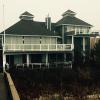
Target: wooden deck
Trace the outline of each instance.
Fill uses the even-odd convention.
[[[7,89],[4,77],[4,74],[2,73],[0,73],[0,100],[10,100],[8,93],[8,89]]]

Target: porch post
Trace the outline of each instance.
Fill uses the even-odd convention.
[[[74,63],[74,49],[72,52],[72,63]]]
[[[70,49],[74,49],[74,35],[72,35],[72,48]]]
[[[27,65],[29,68],[29,54],[26,54],[27,59],[26,60]]]
[[[83,62],[85,62],[85,37],[83,37]]]
[[[85,51],[85,37],[83,37],[83,51]]]
[[[6,56],[7,55],[3,54],[3,71],[5,71],[5,67],[6,61]]]
[[[66,62],[66,53],[64,53],[64,62]]]
[[[46,53],[46,65],[48,65],[48,53]]]

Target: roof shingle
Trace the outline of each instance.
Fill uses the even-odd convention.
[[[83,25],[91,27],[92,25],[89,24],[85,22],[78,18],[69,16],[65,16],[67,17],[64,17],[56,23],[58,25],[65,24],[78,25]]]
[[[13,25],[7,29],[6,28],[6,32],[5,30],[6,34],[20,35],[42,35],[53,36],[57,36],[57,33],[53,32],[55,31],[50,31],[46,29],[45,22],[39,22],[31,20],[20,20],[20,21]]]

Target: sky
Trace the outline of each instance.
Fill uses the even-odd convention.
[[[45,17],[49,14],[49,15],[51,18],[52,22],[56,22],[62,18],[62,13],[63,13],[69,9],[77,13],[76,17],[77,17],[87,22],[92,25],[93,25],[92,31],[93,30],[100,30],[100,0],[0,0],[0,31],[4,30],[3,29],[3,19],[5,19],[4,23],[5,23],[4,27],[5,29],[9,27],[19,21],[19,17],[23,12],[27,11],[34,15],[34,20],[39,21],[45,21]],[[5,18],[3,18],[3,4],[4,6],[4,12]]]

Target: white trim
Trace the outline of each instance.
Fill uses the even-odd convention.
[[[26,60],[27,62],[26,61],[27,65],[28,67],[30,62],[29,58],[29,54],[26,54]]]
[[[23,16],[21,17],[32,17],[33,19],[34,15],[22,15],[19,17]]]
[[[5,71],[6,60],[6,56],[3,52],[3,71]]]
[[[62,42],[64,45],[64,25],[62,25]]]
[[[83,51],[85,51],[85,37],[83,37]]]
[[[38,37],[36,36],[43,37],[57,37],[61,38],[61,36],[52,36],[40,35],[18,35],[10,34],[6,34],[7,37],[7,35],[10,36],[29,36],[32,37],[30,36]],[[1,35],[3,35],[2,33]]]
[[[46,65],[48,65],[48,53],[46,53]]]
[[[94,26],[84,25],[80,25],[68,24],[60,24],[55,26],[59,26],[63,25],[74,26],[81,26],[88,27],[92,27]]]

